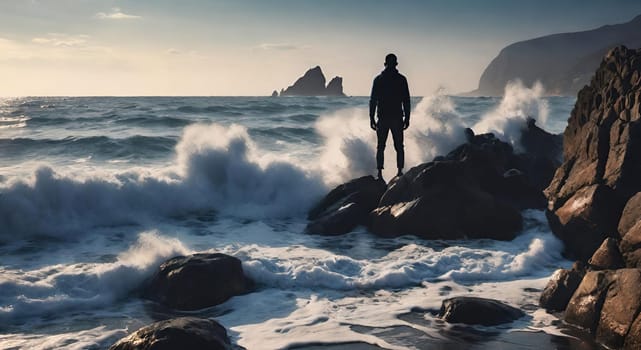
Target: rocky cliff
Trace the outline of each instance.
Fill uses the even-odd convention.
[[[281,90],[280,96],[344,96],[341,77],[334,77],[326,87],[326,80],[321,68],[317,66],[310,69],[301,77],[296,80],[294,84],[283,90]]]
[[[553,276],[541,297],[541,306],[549,310],[565,310],[562,316],[567,323],[577,325],[591,332],[599,342],[611,348],[639,349],[641,345],[641,190],[641,50],[632,50],[622,46],[610,50],[601,63],[589,85],[582,88],[564,134],[564,163],[558,168],[550,185],[545,191],[548,201],[548,218],[552,229],[565,243],[566,255],[580,259],[572,270],[561,270]],[[587,271],[580,267],[587,262]]]
[[[493,59],[481,76],[478,89],[472,92],[473,95],[502,95],[507,82],[516,79],[522,80],[528,86],[538,80],[542,82],[548,93],[553,94],[574,96],[584,85],[588,84],[592,75],[605,53],[612,48],[619,45],[625,45],[629,47],[641,47],[641,14],[629,22],[615,25],[608,25],[592,30],[577,32],[550,35],[512,44],[502,49],[497,57]]]

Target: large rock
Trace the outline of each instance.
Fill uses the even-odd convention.
[[[641,304],[641,271],[637,269],[620,269],[613,273],[610,279],[611,283],[609,288],[601,311],[596,334],[597,341],[611,348],[619,348],[623,345],[624,339],[633,322],[639,311]]]
[[[569,323],[573,324],[588,330],[593,333],[596,331],[597,326],[608,289],[612,281],[613,271],[592,271],[587,273],[574,293],[565,311],[564,320]]]
[[[629,47],[641,47],[641,15],[626,23],[603,26],[592,30],[559,34],[554,34],[515,43],[503,48],[482,73],[478,89],[471,93],[477,95],[502,95],[505,87],[508,82],[519,79],[527,85],[533,84],[537,81],[542,82],[547,92],[553,94],[574,96],[584,85],[588,84],[594,72],[605,53],[614,46],[623,44]]]
[[[591,246],[596,249],[596,243],[608,236],[618,236],[617,226],[624,203],[641,189],[641,72],[641,50],[630,50],[624,47],[617,47],[607,54],[589,85],[580,91],[564,134],[564,163],[557,170],[553,179],[545,192],[549,202],[549,218],[554,232],[565,242],[569,254],[587,258],[591,253],[586,250]],[[571,213],[574,206],[579,206],[581,213],[579,222],[570,219],[578,216]],[[591,194],[598,195],[599,191],[603,195],[602,199],[586,196]]]
[[[510,145],[499,140],[491,134],[475,135],[468,129],[468,142],[456,148],[446,156],[432,162],[422,164],[413,168],[389,185],[378,206],[372,213],[370,229],[374,233],[385,236],[412,234],[431,239],[436,238],[456,239],[461,238],[479,238],[512,239],[521,228],[522,221],[520,209],[541,207],[545,201],[540,190],[533,185],[525,172],[517,167],[528,162],[522,156],[514,153]]]
[[[306,232],[311,233],[328,235],[343,234],[351,231],[356,227],[360,225],[366,225],[368,222],[368,215],[378,204],[380,199],[387,187],[384,181],[370,176],[365,176],[341,185],[329,192],[315,207],[310,210],[308,217],[310,221],[307,226]]]
[[[564,311],[572,296],[580,284],[586,272],[585,267],[581,262],[576,262],[571,269],[560,269],[556,271],[548,282],[540,297],[540,306],[549,311]]]
[[[641,221],[638,221],[636,225],[629,229],[625,236],[622,239],[620,245],[620,249],[627,267],[632,267],[641,268]]]
[[[224,327],[214,320],[191,317],[181,317],[157,322],[140,329],[112,345],[108,350],[171,350],[175,349],[206,350],[232,350],[230,340]]]
[[[589,260],[588,263],[591,268],[595,270],[606,270],[623,268],[625,265],[616,240],[612,238],[606,238],[601,245],[595,252]]]
[[[234,296],[247,293],[253,283],[244,275],[240,260],[224,254],[216,253],[204,253],[187,256],[175,257],[164,262],[154,276],[144,292],[145,297],[175,309],[186,310],[194,310],[212,306],[222,303]]]
[[[325,84],[326,80],[321,68],[317,66],[310,69],[291,86],[281,91],[280,96],[344,96],[341,77],[334,77],[326,87]]]
[[[640,313],[630,327],[629,331],[625,338],[623,349],[628,350],[636,350],[641,349],[641,313]]]
[[[621,237],[624,237],[631,228],[637,223],[641,220],[641,192],[639,192],[629,199],[624,208],[618,225],[618,231]]]
[[[443,300],[439,315],[442,319],[450,323],[460,323],[478,325],[491,326],[511,322],[525,316],[524,312],[517,308],[508,305],[496,300],[474,297],[457,297]]]

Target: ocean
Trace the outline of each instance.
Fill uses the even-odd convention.
[[[562,334],[560,320],[538,308],[539,293],[555,270],[572,264],[561,256],[562,243],[551,234],[542,211],[526,210],[524,230],[512,241],[474,240],[423,240],[408,235],[392,239],[378,238],[361,228],[342,236],[328,237],[304,234],[307,210],[333,187],[352,178],[375,173],[375,134],[369,127],[366,97],[28,97],[0,99],[0,349],[103,349],[130,332],[156,320],[187,314],[215,318],[228,329],[234,343],[249,349],[313,348],[388,349],[454,348],[558,348],[574,340]],[[406,132],[406,169],[448,152],[464,140],[463,129],[470,126],[478,133],[492,131],[519,150],[518,130],[528,116],[536,119],[540,127],[555,133],[563,132],[575,99],[568,97],[545,97],[539,85],[531,88],[513,83],[502,98],[449,96],[445,94],[413,98],[412,124]],[[214,307],[193,312],[175,312],[138,297],[138,291],[165,258],[196,252],[223,252],[241,259],[245,272],[257,283],[257,290]],[[462,328],[441,322],[434,314],[444,298],[458,295],[472,295],[499,299],[526,310],[528,316],[505,327]],[[384,177],[389,180],[394,173],[394,150],[389,139]]]

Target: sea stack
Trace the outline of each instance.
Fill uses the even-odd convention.
[[[296,80],[294,84],[283,90],[281,90],[280,96],[344,96],[341,77],[334,77],[326,87],[326,79],[319,65],[315,67],[310,69],[301,77]]]

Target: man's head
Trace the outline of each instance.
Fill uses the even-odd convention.
[[[384,65],[387,67],[394,67],[398,64],[396,55],[392,53],[390,53],[385,57],[385,61]]]

